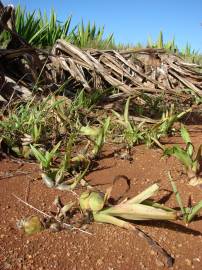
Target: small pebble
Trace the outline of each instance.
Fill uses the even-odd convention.
[[[192,264],[191,260],[189,259],[185,259],[185,263],[189,266],[193,265]]]
[[[200,262],[200,258],[193,258],[193,261]]]
[[[163,262],[157,259],[156,258],[156,263],[157,267],[164,267],[165,266]]]
[[[49,229],[53,232],[57,232],[61,230],[61,227],[59,223],[52,223],[49,228],[51,228]]]
[[[145,269],[145,265],[141,262],[140,263],[140,267],[141,269]]]
[[[156,254],[158,253],[153,250],[152,249],[150,253],[153,257],[153,255],[158,255]]]
[[[101,266],[103,264],[103,260],[102,259],[98,259],[96,263],[96,265]]]
[[[6,269],[4,270],[9,269],[10,269],[12,265],[10,263],[6,262],[4,264],[4,268],[2,269]]]

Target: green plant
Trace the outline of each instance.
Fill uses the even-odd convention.
[[[202,97],[196,92],[194,90],[190,88],[186,88],[182,90],[185,91],[183,92],[190,94],[192,97],[192,104],[194,104],[198,105],[202,104]]]
[[[163,36],[163,32],[161,31],[160,30],[159,36],[157,42],[157,47],[159,48],[163,48],[164,46]]]
[[[106,38],[103,37],[104,33],[104,27],[96,27],[95,22],[92,26],[89,21],[87,25],[85,28],[83,21],[77,26],[77,30],[76,34],[75,31],[73,32],[72,37],[73,42],[76,46],[81,47],[102,48],[108,48],[111,46],[113,46],[113,34],[110,35]]]
[[[136,144],[143,140],[143,133],[142,129],[141,129],[144,123],[145,122],[143,122],[136,126],[131,120],[130,122],[129,115],[129,111],[130,97],[129,97],[126,102],[123,116],[122,116],[118,113],[117,112],[112,110],[112,111],[117,118],[117,122],[124,128],[123,132],[123,136],[127,143],[130,148],[135,144]]]
[[[80,132],[84,135],[89,137],[92,141],[93,142],[92,157],[93,158],[97,157],[101,150],[103,146],[106,139],[107,132],[109,128],[110,122],[110,117],[107,118],[107,119],[103,121],[99,127],[82,126],[80,130]]]
[[[0,48],[3,49],[7,48],[8,45],[11,39],[11,36],[9,32],[4,30],[4,32],[3,30],[0,34]]]
[[[61,190],[70,190],[74,189],[83,178],[87,172],[90,164],[90,161],[83,155],[78,155],[72,158],[71,157],[72,146],[75,138],[74,133],[70,137],[66,147],[64,156],[59,155],[58,150],[61,144],[61,142],[54,146],[51,151],[45,151],[38,149],[32,145],[30,145],[32,151],[34,155],[39,162],[42,170],[41,176],[43,181],[46,185],[46,186],[50,188],[54,187]],[[77,175],[72,177],[72,171],[78,168],[82,170]],[[54,162],[60,156],[60,162],[55,167]],[[78,166],[82,164],[84,166]]]
[[[153,127],[158,129],[159,134],[163,135],[167,135],[172,132],[175,131],[173,128],[174,123],[178,121],[186,114],[191,111],[191,108],[186,110],[186,111],[180,113],[176,113],[174,108],[174,104],[172,104],[169,110],[168,108],[162,115],[161,120],[158,124]]]
[[[19,34],[29,43],[36,46],[43,47],[48,47],[54,45],[57,39],[64,38],[62,39],[67,39],[68,37],[71,21],[71,16],[67,18],[63,24],[59,23],[56,17],[54,10],[51,10],[50,20],[47,16],[46,13],[42,14],[39,10],[37,16],[35,11],[31,13],[26,11],[26,9],[22,9],[19,4],[16,9],[16,29]]]
[[[150,147],[154,144],[158,145],[163,151],[164,149],[164,148],[162,144],[159,141],[161,137],[166,136],[170,134],[176,130],[173,127],[174,123],[175,123],[181,119],[184,115],[191,111],[191,109],[187,109],[186,111],[179,113],[175,113],[174,109],[174,105],[171,105],[170,109],[168,109],[163,113],[160,121],[159,121],[150,128],[146,129],[144,135],[144,140],[147,146]]]
[[[176,197],[176,199],[181,210],[182,215],[184,220],[186,223],[190,223],[201,210],[202,208],[202,201],[198,202],[198,203],[191,207],[184,207],[183,204],[181,197],[177,189],[177,187],[174,181],[171,176],[170,171],[168,174],[170,183],[171,183],[173,190],[174,193]]]
[[[181,130],[181,135],[183,139],[186,144],[186,148],[184,149],[177,145],[176,145],[171,148],[166,148],[164,152],[164,154],[170,156],[172,155],[176,157],[184,166],[186,170],[187,175],[189,179],[189,184],[194,186],[202,184],[202,179],[199,174],[200,174],[200,162],[202,158],[202,153],[201,155],[202,149],[202,143],[199,147],[197,151],[195,149],[191,141],[189,134],[187,130],[184,126],[182,126],[180,132]]]
[[[23,156],[28,159],[31,154],[29,145],[33,144],[36,146],[44,143],[50,136],[50,132],[52,129],[53,121],[58,122],[56,115],[50,113],[54,108],[57,104],[57,102],[50,104],[48,102],[48,98],[41,102],[36,102],[34,98],[25,104],[17,105],[12,109],[8,111],[8,116],[5,116],[0,123],[0,127],[1,137],[7,145],[9,149],[13,151],[19,156]]]
[[[42,112],[36,107],[31,105],[33,101],[26,103],[26,106],[22,105],[12,111],[9,111],[9,115],[3,119],[0,123],[1,138],[3,139],[9,148],[15,152],[19,156],[29,157],[30,153],[28,145],[31,143],[37,144],[40,142],[45,123],[44,122],[44,116]]]
[[[35,46],[44,48],[49,47],[54,45],[57,39],[64,39],[80,47],[108,48],[114,46],[113,34],[105,38],[104,35],[104,27],[97,27],[94,23],[92,26],[89,22],[85,28],[83,21],[79,24],[75,26],[70,29],[72,17],[70,16],[66,19],[64,23],[59,22],[55,13],[55,12],[52,8],[51,13],[49,19],[46,13],[42,14],[40,10],[37,12],[35,11],[31,13],[21,8],[19,4],[16,9],[16,29],[19,34],[29,43]],[[4,33],[1,37],[4,43],[9,38],[8,34]]]
[[[178,51],[177,45],[175,43],[175,38],[172,39],[172,40],[165,42],[163,36],[163,32],[161,31],[160,30],[159,35],[156,42],[153,42],[151,37],[148,37],[147,44],[149,47],[156,48],[165,49],[169,51],[176,52]]]
[[[45,33],[47,29],[47,26],[44,25],[40,27],[40,21],[41,19],[39,15],[38,18],[36,18],[35,13],[35,11],[31,13],[30,12],[26,12],[26,10],[21,8],[19,4],[16,9],[16,18],[15,22],[16,30],[18,33],[18,34],[22,36],[25,40],[33,45],[40,44],[42,40],[45,36]]]
[[[42,171],[41,176],[43,181],[46,185],[46,186],[51,188],[55,186],[55,180],[57,172],[58,171],[54,169],[52,165],[53,165],[53,161],[58,155],[57,151],[60,146],[61,142],[60,142],[56,145],[55,145],[51,151],[46,151],[38,149],[32,145],[30,145],[33,154],[38,161],[40,165],[40,167]],[[60,171],[60,169],[57,170]]]
[[[42,223],[39,218],[40,217],[35,216],[31,216],[25,219],[21,219],[17,224],[17,227],[21,229],[22,228],[25,233],[25,234],[30,235],[40,232],[44,229],[44,227]]]
[[[85,92],[84,89],[80,91],[79,90],[73,101],[70,108],[70,114],[78,114],[80,110],[84,109],[88,112],[92,110],[92,109],[96,104],[96,103],[100,101],[106,91],[107,90],[97,89],[91,93],[90,94]]]
[[[40,168],[46,171],[50,169],[54,158],[56,158],[56,154],[58,149],[60,146],[61,142],[58,142],[57,145],[55,145],[51,151],[38,150],[37,148],[32,145],[30,145],[30,146],[35,157],[39,162],[40,164]]]
[[[73,32],[76,27],[72,28],[74,29],[70,31],[71,20],[72,18],[71,16],[67,17],[67,18],[64,23],[59,22],[55,13],[54,9],[53,8],[51,11],[50,19],[49,20],[45,12],[43,16],[40,12],[40,27],[42,27],[46,26],[47,28],[45,39],[41,41],[43,41],[43,46],[53,46],[57,40],[58,39],[63,39],[70,40],[71,36]]]
[[[159,147],[160,149],[164,150],[164,146],[160,143],[161,134],[159,133],[157,128],[151,127],[151,128],[149,127],[144,130],[143,136],[144,140],[143,140],[147,147],[150,148],[155,145]]]
[[[0,121],[0,134],[1,139],[5,142],[9,149],[15,152],[18,156],[22,156],[28,159],[31,155],[31,150],[29,146],[31,144],[37,147],[45,145],[54,144],[64,136],[71,132],[71,129],[75,129],[75,121],[72,120],[73,116],[70,114],[71,100],[63,96],[58,96],[54,95],[48,95],[45,99],[38,101],[34,98],[30,101],[25,104],[18,104],[13,108],[8,111],[8,115],[4,117],[2,121]]]

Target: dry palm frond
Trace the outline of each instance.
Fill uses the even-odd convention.
[[[81,49],[73,45],[62,39],[58,39],[52,49],[51,53],[33,47],[18,34],[15,28],[15,10],[13,6],[4,7],[0,1],[0,35],[5,31],[9,33],[11,37],[6,49],[0,49],[0,75],[2,79],[0,81],[0,95],[8,101],[10,99],[3,97],[6,90],[4,83],[6,76],[12,79],[19,87],[23,86],[29,89],[35,87],[40,83],[41,89],[46,90],[55,89],[67,82],[71,82],[71,91],[76,91],[79,87],[83,87],[88,93],[95,89],[108,88],[110,87],[119,89],[126,96],[138,96],[143,93],[149,93],[152,97],[161,93],[170,97],[186,98],[189,93],[184,90],[188,88],[197,96],[202,96],[202,79],[201,66],[189,63],[185,63],[183,59],[172,53],[168,53],[163,49],[146,48],[125,50],[121,51],[117,50],[109,50]],[[11,92],[11,96],[16,96],[16,90],[15,95]]]

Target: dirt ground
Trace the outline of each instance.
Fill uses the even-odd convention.
[[[65,230],[54,233],[46,230],[28,237],[16,227],[16,221],[28,216],[38,214],[17,200],[12,194],[16,195],[48,214],[53,208],[52,204],[56,195],[60,195],[64,203],[76,198],[76,194],[47,188],[38,177],[39,173],[37,164],[21,164],[5,159],[0,162],[0,247],[0,269],[23,269],[49,270],[53,269],[64,270],[101,270],[160,269],[167,269],[164,258],[150,247],[146,241],[135,234],[114,226],[105,224],[89,224],[85,229],[93,234],[89,235],[78,231]],[[123,160],[114,156],[113,152],[115,147],[111,145],[107,145],[95,171],[88,174],[87,179],[91,184],[104,191],[117,175],[122,175],[130,179],[130,189],[124,194],[127,187],[125,180],[121,180],[116,183],[112,196],[117,199],[122,194],[126,197],[131,197],[157,181],[161,187],[159,195],[155,199],[175,209],[177,205],[166,172],[170,169],[185,204],[187,204],[190,196],[194,204],[202,199],[202,189],[187,185],[187,177],[182,172],[182,165],[174,158],[162,158],[161,151],[157,149],[148,149],[144,146],[138,146],[133,149],[133,161]],[[202,269],[202,214],[187,227],[182,221],[172,222],[155,221],[149,222],[140,222],[134,223],[161,245],[175,260],[172,269]],[[202,141],[202,126],[190,126],[193,142],[197,147]],[[176,137],[164,140],[169,144],[176,143],[182,143],[180,137]],[[80,195],[81,189],[75,192]]]

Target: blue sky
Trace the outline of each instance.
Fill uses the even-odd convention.
[[[4,0],[3,4],[13,4],[15,5],[19,3],[23,6],[26,6],[27,10],[32,11],[39,8],[43,11],[46,10],[48,14],[53,6],[60,20],[64,20],[70,14],[73,16],[72,21],[72,26],[78,23],[83,19],[85,23],[89,21],[94,22],[100,26],[104,25],[106,34],[114,33],[116,42],[135,44],[136,42],[146,43],[148,36],[151,36],[155,41],[160,30],[163,31],[165,40],[169,40],[175,37],[176,42],[180,48],[184,48],[187,42],[191,44],[193,49],[198,50],[202,53],[202,0],[127,0],[123,1],[119,0],[115,1],[105,0],[100,1],[92,0],[53,0],[49,1],[41,0],[34,0],[30,1],[26,0]]]

